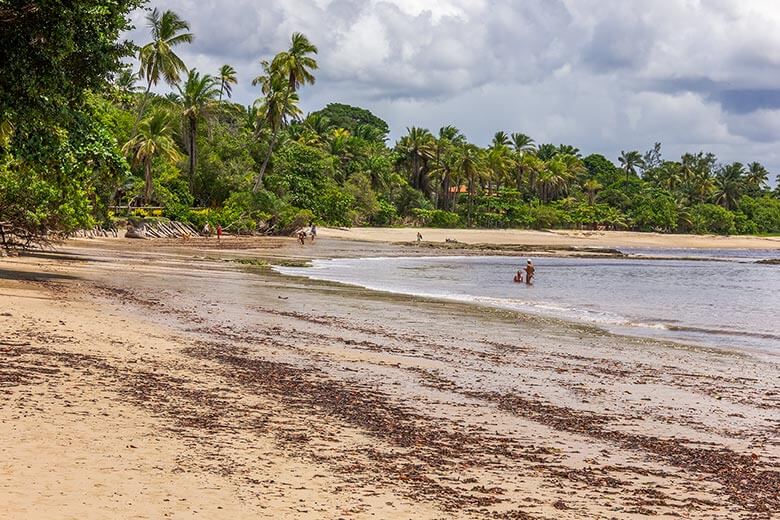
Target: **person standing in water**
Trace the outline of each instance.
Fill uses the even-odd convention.
[[[528,259],[527,264],[525,268],[526,275],[526,279],[525,282],[530,285],[532,282],[532,278],[534,277],[535,269],[534,265],[530,259]]]

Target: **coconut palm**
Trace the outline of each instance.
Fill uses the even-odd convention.
[[[536,146],[533,139],[529,136],[522,133],[516,132],[511,134],[511,144],[516,153],[525,153],[532,152],[536,150]]]
[[[626,173],[626,180],[627,182],[630,176],[637,176],[637,169],[643,165],[642,155],[638,151],[634,150],[629,152],[621,151],[621,155],[618,159],[622,168]]]
[[[261,125],[259,129],[270,131],[270,139],[266,156],[256,177],[252,192],[257,192],[261,188],[265,172],[278,140],[279,132],[292,119],[299,120],[302,114],[298,106],[299,98],[296,92],[291,92],[286,78],[272,68],[268,62],[263,62],[263,66],[268,75],[257,78],[255,82],[261,84],[265,96],[255,101]]]
[[[768,180],[769,172],[764,166],[757,162],[751,162],[747,167],[747,172],[744,177],[745,186],[748,192],[753,195],[757,195],[766,187]]]
[[[735,209],[742,194],[743,184],[744,167],[740,162],[735,162],[720,169],[714,179],[714,202],[730,210]]]
[[[225,64],[220,67],[217,78],[218,78],[220,84],[219,95],[219,101],[223,99],[223,94],[230,98],[232,97],[232,85],[237,84],[237,79],[236,70],[231,65]]]
[[[468,193],[469,197],[468,204],[467,222],[470,227],[472,222],[473,204],[473,200],[476,193],[476,186],[480,179],[484,173],[484,169],[481,151],[478,147],[469,143],[458,148],[456,163],[456,169],[463,178],[467,179],[468,185]]]
[[[272,62],[272,68],[286,76],[290,92],[296,92],[303,84],[315,84],[315,78],[311,71],[318,69],[318,65],[315,59],[309,55],[318,53],[317,47],[310,42],[304,34],[296,32],[292,35],[290,48],[286,51],[281,52],[275,56]]]
[[[185,125],[184,135],[189,156],[189,190],[193,193],[195,169],[197,164],[197,129],[199,120],[208,115],[214,109],[215,101],[219,93],[218,82],[215,78],[208,74],[201,75],[196,69],[190,69],[186,81],[181,85],[176,86],[179,93],[177,100],[182,109]]]
[[[569,155],[573,156],[577,158],[581,158],[580,149],[572,145],[560,144],[557,148],[557,153],[563,155]]]
[[[510,146],[511,142],[509,135],[503,131],[499,131],[495,133],[491,142],[491,146],[495,147],[497,145]]]
[[[569,185],[572,178],[572,174],[569,170],[566,162],[562,156],[557,156],[546,162],[543,168],[538,173],[536,181],[536,186],[537,194],[542,201],[546,203],[562,195],[568,193]]]
[[[441,195],[437,200],[437,204],[440,209],[451,210],[455,200],[454,193],[452,193],[452,186],[455,157],[455,152],[458,147],[463,145],[466,141],[465,136],[455,127],[450,124],[439,129],[438,137],[436,140],[436,148],[434,166],[431,172],[431,176],[436,178],[438,184],[441,190]]]
[[[180,75],[188,69],[179,56],[174,53],[173,48],[184,43],[191,43],[193,39],[193,34],[189,32],[190,25],[171,10],[166,10],[161,15],[156,7],[152,12],[147,15],[147,24],[152,34],[152,41],[142,47],[139,52],[140,69],[138,73],[139,79],[146,79],[147,84],[144,96],[137,115],[136,124],[143,115],[151,87],[158,84],[161,79],[170,85],[176,85],[180,80]]]
[[[595,201],[595,197],[597,192],[604,187],[595,179],[589,179],[583,184],[583,188],[586,192],[588,199],[588,204],[593,205]]]
[[[401,162],[409,168],[410,172],[410,179],[413,187],[422,191],[428,198],[431,194],[429,174],[429,162],[434,158],[436,147],[435,139],[429,130],[417,127],[411,127],[407,129],[407,134],[400,139],[396,145],[396,149],[400,154]]]
[[[146,204],[150,202],[153,188],[152,177],[152,161],[154,157],[159,155],[173,161],[179,161],[181,155],[173,139],[173,117],[165,110],[156,110],[147,118],[141,121],[138,127],[137,132],[123,147],[123,152],[132,158],[132,163],[143,165],[145,180],[145,185],[143,197]]]
[[[494,139],[494,143],[487,151],[486,158],[486,165],[487,169],[490,174],[488,181],[489,193],[492,185],[496,185],[496,192],[500,188],[501,184],[512,178],[512,173],[515,167],[515,163],[512,157],[511,149],[505,144],[498,144],[501,142]]]

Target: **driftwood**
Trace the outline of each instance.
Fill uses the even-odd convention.
[[[179,238],[195,236],[199,234],[191,225],[175,221],[143,221],[136,224],[128,223],[127,230],[125,234],[125,238],[138,238],[142,239],[153,238]]]

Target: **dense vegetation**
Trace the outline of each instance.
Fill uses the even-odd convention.
[[[780,233],[780,189],[768,189],[768,171],[757,162],[720,164],[714,155],[701,152],[684,154],[679,160],[666,160],[657,142],[648,152],[623,151],[615,164],[602,155],[586,155],[572,145],[537,144],[527,134],[496,132],[489,147],[477,147],[452,125],[435,132],[412,126],[391,148],[387,143],[389,125],[365,109],[334,103],[304,117],[298,99],[315,80],[317,48],[303,34],[293,33],[289,48],[258,64],[258,76],[251,80],[259,98],[248,108],[230,101],[237,76],[230,64],[210,73],[188,68],[175,53],[193,40],[188,23],[171,11],[149,11],[147,18],[150,39],[141,46],[116,41],[127,25],[127,14],[143,0],[78,0],[66,4],[43,0],[15,7],[0,1],[1,59],[5,69],[0,78],[0,220],[35,234],[109,223],[125,207],[135,214],[153,214],[201,225],[207,221],[235,232],[269,231],[286,233],[311,221],[338,226],[419,224],[444,227],[591,228],[651,230],[665,232]],[[122,64],[121,58],[135,55],[141,64],[137,72]],[[165,95],[153,93],[166,85],[171,91]]]

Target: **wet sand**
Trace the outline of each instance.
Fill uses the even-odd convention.
[[[55,253],[0,260],[0,518],[648,518],[771,518],[780,508],[780,363],[750,354],[607,335],[595,329],[499,310],[387,294],[281,276],[268,269],[266,262],[300,262],[312,257],[407,254],[412,248],[326,238],[302,248],[292,239],[271,239],[170,241],[82,240],[68,242]]]

